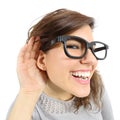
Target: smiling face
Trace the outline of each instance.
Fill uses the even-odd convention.
[[[90,91],[90,80],[94,72],[97,65],[97,61],[93,54],[92,54],[91,50],[88,50],[86,55],[81,59],[73,59],[66,56],[64,52],[63,46],[62,42],[61,45],[57,47],[55,47],[51,49],[46,53],[43,53],[42,56],[43,57],[39,56],[37,64],[40,69],[41,69],[41,64],[45,65],[44,66],[44,70],[47,72],[48,76],[49,79],[47,83],[48,83],[44,91],[47,94],[52,97],[59,99],[66,100],[70,99],[73,95],[79,97],[85,97],[89,95]],[[92,30],[89,26],[90,25],[84,25],[84,26],[70,34],[69,35],[77,36],[83,38],[89,42],[93,41]]]

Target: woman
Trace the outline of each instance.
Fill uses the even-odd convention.
[[[94,120],[113,120],[113,116],[111,106],[103,85],[101,78],[96,69],[97,64],[98,60],[102,60],[106,58],[108,46],[104,43],[97,41],[93,41],[92,31],[94,27],[94,19],[88,16],[82,14],[75,11],[64,9],[59,9],[48,14],[30,29],[28,35],[28,40],[21,50],[18,57],[17,70],[18,76],[20,83],[20,89],[13,106],[9,115],[8,120],[45,120]]]

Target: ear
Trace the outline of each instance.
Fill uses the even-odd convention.
[[[42,51],[40,51],[39,54],[37,61],[37,67],[42,70],[45,71],[46,71],[46,63],[45,65],[46,54]]]

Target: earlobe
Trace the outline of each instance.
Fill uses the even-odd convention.
[[[40,51],[37,61],[37,67],[41,70],[46,71],[45,56],[46,56],[44,52],[42,51]]]

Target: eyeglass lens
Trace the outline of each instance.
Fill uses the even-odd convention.
[[[74,39],[70,39],[66,41],[66,50],[69,55],[75,57],[80,57],[84,56],[85,52],[86,54],[87,48],[87,44],[89,43],[87,43],[83,40],[84,41],[80,40],[79,41]],[[104,44],[97,42],[95,42],[92,47],[92,51],[96,58],[97,56],[98,60],[99,58],[102,59],[105,57],[106,53],[106,49],[104,45]]]
[[[105,57],[106,55],[106,48],[104,44],[96,42],[96,43],[94,47],[94,53],[97,58],[101,58],[101,59]]]
[[[85,53],[86,47],[85,43],[81,41],[81,42],[76,41],[78,40],[67,40],[66,43],[66,49],[69,55],[77,57],[79,57],[83,55]]]

